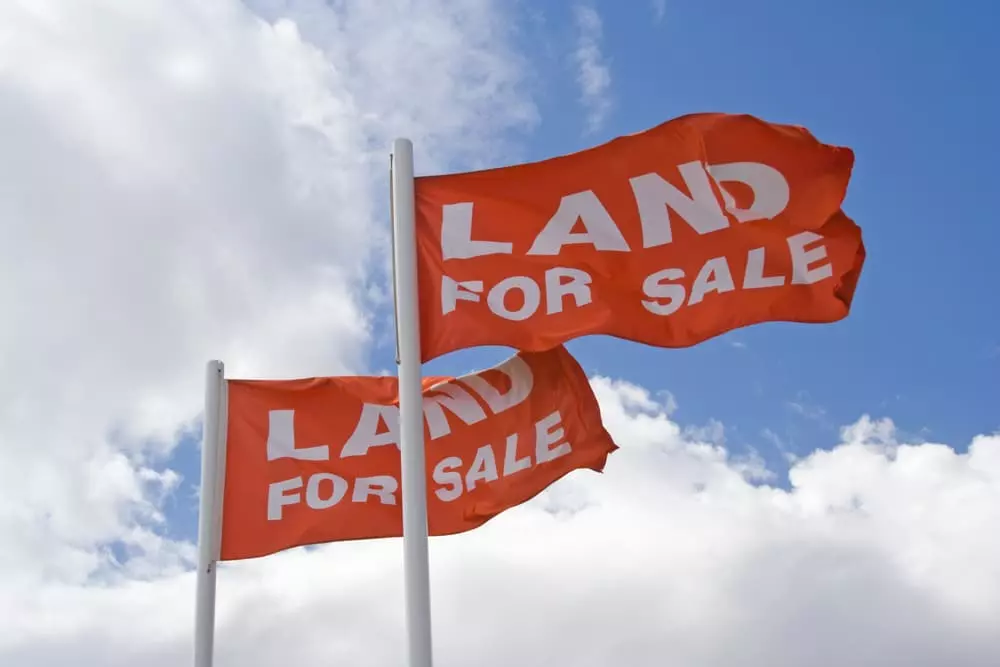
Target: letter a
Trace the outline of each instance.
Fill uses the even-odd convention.
[[[371,404],[365,403],[362,412],[355,429],[341,451],[341,458],[366,455],[370,447],[389,445],[398,445],[398,407],[390,405]],[[385,428],[379,431],[384,423]]]
[[[590,189],[563,197],[556,212],[537,236],[527,255],[558,255],[564,245],[590,243],[596,250],[609,251],[629,251],[629,246],[611,216],[596,195]],[[582,222],[585,232],[572,232],[578,222]]]

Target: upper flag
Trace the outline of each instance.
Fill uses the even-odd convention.
[[[855,158],[851,149],[821,143],[805,128],[766,122],[751,116],[708,113],[685,116],[582,152],[537,162],[475,172],[416,178],[415,182],[422,356],[425,362],[454,350],[482,345],[502,345],[533,352],[548,349],[585,334],[604,334],[661,347],[688,347],[736,328],[769,321],[829,323],[847,316],[866,255],[860,228],[841,210]]]
[[[221,560],[251,558],[302,545],[345,540],[402,536],[397,379],[393,377],[335,377],[280,381],[227,380],[228,406],[221,546]],[[574,469],[586,468],[601,471],[615,444],[603,426],[597,400],[581,367],[562,346],[544,352],[517,354],[496,367],[456,378],[425,378],[423,404],[427,458],[429,534],[442,535],[464,532],[531,498]]]

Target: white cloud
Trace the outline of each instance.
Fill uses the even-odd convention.
[[[534,500],[467,534],[432,540],[433,596],[436,650],[440,665],[664,665],[779,667],[903,664],[915,667],[959,664],[970,667],[993,665],[1000,643],[994,627],[1000,603],[1000,436],[980,436],[964,455],[945,445],[899,443],[892,422],[864,418],[842,430],[842,442],[831,451],[817,452],[792,466],[790,490],[747,482],[747,472],[719,446],[689,438],[644,389],[600,378],[593,380],[608,427],[623,447],[610,458],[605,474],[575,473]],[[335,663],[368,666],[401,664],[403,653],[400,543],[396,540],[329,545],[226,566],[219,574],[218,665],[247,665]],[[10,619],[0,633],[0,663],[43,665],[183,665],[190,653],[193,577],[185,574],[106,587],[52,584],[0,601],[0,616]]]
[[[178,482],[161,460],[201,410],[204,361],[221,356],[234,376],[317,375],[364,369],[381,274],[386,238],[387,160],[390,141],[397,132],[412,137],[425,170],[502,151],[501,135],[533,121],[533,106],[522,89],[520,59],[500,25],[513,23],[497,3],[468,0],[369,3],[259,2],[252,8],[234,0],[29,0],[0,2],[0,300],[5,310],[0,335],[0,534],[18,537],[0,549],[0,588],[57,580],[79,583],[113,563],[107,544],[121,539],[160,566],[168,552],[182,563],[191,550],[157,537],[159,497]]]
[[[603,125],[612,109],[611,86],[612,81],[609,67],[602,52],[603,27],[601,18],[595,8],[587,5],[575,5],[574,10],[574,19],[577,31],[576,47],[573,55],[577,70],[577,81],[580,88],[581,101],[587,112],[587,132],[598,131]]]

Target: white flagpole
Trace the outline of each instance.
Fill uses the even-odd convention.
[[[209,361],[206,370],[206,387],[202,450],[198,545],[198,562],[195,619],[195,644],[194,667],[211,667],[213,662],[215,615],[216,571],[221,545],[221,526],[222,490],[225,467],[226,405],[224,366],[221,361]]]
[[[399,392],[404,564],[408,658],[408,667],[429,667],[433,665],[431,631],[426,484],[422,402],[420,333],[418,299],[413,150],[412,144],[407,138],[394,140],[391,168],[391,191],[392,195],[394,291]]]

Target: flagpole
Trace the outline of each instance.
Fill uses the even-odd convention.
[[[222,482],[225,468],[224,461],[226,410],[224,364],[220,361],[209,361],[206,368],[206,384],[201,467],[201,477],[198,542],[198,565],[196,586],[195,633],[194,667],[211,667],[213,662],[214,644],[216,577],[217,562],[220,554],[221,534]]]
[[[432,667],[427,508],[421,377],[421,354],[418,301],[413,150],[411,140],[399,138],[394,141],[391,166],[391,203],[393,223],[393,267],[399,394],[405,596],[409,667]]]

